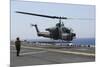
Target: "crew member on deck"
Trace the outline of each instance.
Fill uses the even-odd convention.
[[[16,52],[17,50],[16,55],[19,56],[21,44],[21,42],[19,37],[17,37],[15,42]]]

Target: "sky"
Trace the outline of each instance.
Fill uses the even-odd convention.
[[[73,19],[61,20],[64,22],[65,26],[65,27],[72,28],[76,34],[76,37],[79,38],[94,38],[95,36],[95,23],[96,25],[95,18],[95,6],[93,5],[82,5],[61,3],[51,3],[39,2],[19,1],[11,1],[11,39],[15,39],[16,37],[20,37],[22,39],[35,39],[44,38],[42,37],[38,37],[35,28],[30,26],[31,22],[33,24],[37,24],[39,28],[39,30],[43,32],[44,30],[45,32],[45,29],[50,27],[54,27],[56,23],[58,23],[59,20],[55,19],[46,18],[42,17],[27,15],[21,14],[16,13],[15,11],[18,11],[27,12],[40,14],[54,16],[64,16],[70,18],[93,18],[88,20],[83,20]]]

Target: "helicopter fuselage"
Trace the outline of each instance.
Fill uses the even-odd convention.
[[[48,28],[45,30],[49,32],[40,32],[37,26],[38,25],[33,25],[31,26],[35,26],[37,33],[38,37],[39,36],[50,38],[55,40],[59,40],[59,39],[67,41],[72,41],[73,39],[76,35],[76,34],[71,32],[71,30],[65,27],[59,27],[61,28],[57,27]]]

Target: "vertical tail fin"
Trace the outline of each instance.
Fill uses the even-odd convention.
[[[40,32],[36,24],[31,24],[32,27],[33,25],[36,29],[37,33],[39,33]]]

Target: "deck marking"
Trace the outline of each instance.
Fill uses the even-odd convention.
[[[81,48],[83,49],[77,49],[75,50],[80,50],[85,51],[83,50],[87,50],[89,49],[85,49]]]
[[[16,52],[16,50],[10,50],[10,52]],[[21,52],[25,51],[26,50],[21,50]]]
[[[19,55],[26,55],[33,54],[44,53],[48,51],[39,51],[37,52],[32,52],[22,53]]]
[[[37,47],[31,47],[25,46],[21,46],[22,48],[33,49],[42,50],[54,52],[62,53],[66,53],[79,55],[91,56],[95,56],[95,54],[82,52],[69,51],[65,51],[56,49],[49,49]],[[14,45],[10,45],[13,46],[14,48]]]

